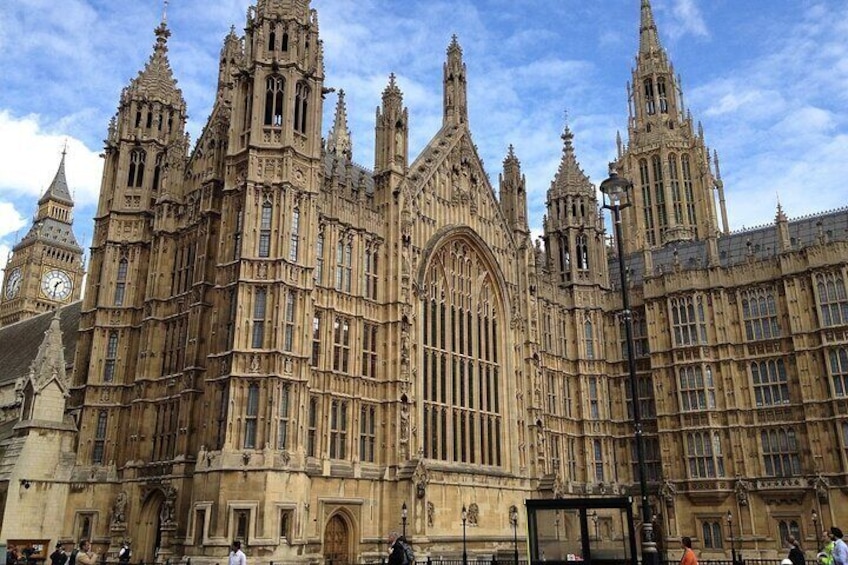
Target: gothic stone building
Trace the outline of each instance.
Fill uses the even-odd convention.
[[[255,560],[346,562],[384,557],[384,533],[399,528],[401,506],[409,508],[407,530],[420,556],[458,556],[462,550],[461,508],[467,508],[468,550],[473,559],[512,551],[511,509],[528,499],[630,493],[636,471],[618,276],[594,187],[577,164],[573,132],[565,128],[561,163],[548,192],[543,241],[531,242],[524,175],[511,147],[494,187],[479,160],[468,121],[467,74],[461,46],[453,39],[444,62],[442,127],[418,156],[408,155],[410,119],[393,75],[377,108],[373,171],[354,164],[342,92],[326,140],[322,139],[325,79],[317,16],[307,0],[259,0],[247,13],[244,37],[232,33],[223,41],[215,108],[191,152],[185,134],[186,106],[169,65],[164,21],[147,66],[125,87],[108,131],[103,180],[79,325],[69,406],[77,415],[78,439],[62,536],[90,534],[102,549],[131,537],[139,559],[219,561],[231,539],[242,539]],[[648,0],[642,0],[639,49],[628,94],[630,113],[626,143],[619,139],[617,169],[634,183],[632,206],[624,211],[624,244],[634,306],[638,401],[646,420],[647,474],[657,529],[668,548],[681,535],[692,536],[703,558],[730,555],[731,537],[724,515],[733,512],[734,545],[748,557],[781,555],[787,534],[815,546],[814,509],[820,526],[848,522],[848,390],[847,213],[844,209],[790,222],[780,209],[772,226],[729,234],[718,158],[709,154],[702,130],[683,106],[679,82],[661,45]],[[577,520],[566,514],[556,521],[556,539],[575,539]],[[595,533],[600,538],[621,536],[620,524],[602,516]]]

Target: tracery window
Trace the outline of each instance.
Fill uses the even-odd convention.
[[[262,206],[261,210],[259,238],[258,243],[257,256],[261,258],[267,258],[270,254],[271,231],[272,225],[272,204],[266,200]]]
[[[659,440],[655,437],[644,437],[644,444],[645,449],[644,456],[647,479],[650,482],[659,483],[662,479],[662,461]],[[639,464],[636,449],[636,444],[635,440],[630,440],[631,467],[634,479],[638,481],[639,475]]]
[[[143,181],[146,156],[146,151],[138,148],[132,150],[130,154],[130,161],[128,171],[128,175],[127,186],[134,188],[141,188]]]
[[[706,366],[694,365],[680,368],[678,372],[680,401],[680,407],[682,412],[691,412],[716,408],[714,381],[711,366]]]
[[[377,378],[377,364],[378,356],[377,352],[378,346],[378,325],[367,323],[363,323],[362,350],[362,376],[370,378]]]
[[[750,364],[751,375],[754,389],[756,403],[757,407],[788,404],[790,400],[785,363],[783,358],[762,361],[755,361]]]
[[[321,285],[323,280],[324,256],[324,246],[325,240],[323,232],[319,232],[316,242],[316,266],[314,272],[314,281],[317,285]]]
[[[339,291],[351,292],[352,264],[352,242],[343,234],[337,243],[336,258],[335,289]]]
[[[161,173],[164,162],[164,153],[159,153],[156,155],[153,176],[152,190],[155,192],[159,190],[160,186],[161,178]]]
[[[666,83],[664,78],[661,77],[657,79],[657,92],[659,100],[659,108],[661,113],[668,113],[668,103]]]
[[[685,154],[681,154],[681,168],[682,172],[685,198],[687,206],[688,221],[690,225],[696,226],[696,219],[695,202],[693,190],[693,183],[691,171],[689,155]]]
[[[259,409],[259,385],[256,383],[251,383],[248,387],[244,426],[244,434],[243,447],[246,449],[256,449],[258,411]]]
[[[650,245],[656,245],[656,238],[654,222],[654,217],[648,163],[646,159],[641,159],[639,162],[641,188],[642,194],[644,219],[647,238]]]
[[[307,456],[315,457],[317,453],[318,441],[318,397],[312,396],[309,401],[308,417],[307,422]]]
[[[378,250],[376,246],[372,245],[368,245],[365,250],[364,259],[363,297],[376,301],[377,297],[378,270],[377,272],[378,258]]]
[[[350,341],[350,322],[347,318],[337,316],[334,321],[334,325],[333,366],[333,370],[345,373],[349,373]]]
[[[112,329],[109,333],[104,362],[103,382],[112,382],[114,379],[117,356],[118,342],[118,332]]]
[[[689,477],[703,479],[721,477],[725,476],[725,471],[719,433],[705,431],[688,433],[686,437],[687,445],[687,456],[689,467]]]
[[[683,204],[678,169],[677,155],[674,152],[668,155],[669,180],[672,194],[674,218],[676,223],[680,224],[684,223],[683,210]]]
[[[582,235],[578,235],[576,241],[577,263],[578,270],[586,271],[590,268],[589,264],[588,241],[588,237],[584,234]]]
[[[599,401],[599,396],[598,381],[597,377],[591,376],[588,381],[589,389],[590,419],[595,420],[600,420]]]
[[[654,87],[652,79],[649,78],[644,80],[644,90],[646,110],[648,115],[652,115],[656,113],[656,105],[655,98]]]
[[[741,303],[746,337],[748,341],[766,340],[780,337],[781,333],[778,317],[774,289],[769,287],[747,290],[741,293],[742,298]]]
[[[284,321],[283,350],[287,352],[293,351],[296,313],[296,292],[291,290],[286,293],[286,297]]]
[[[652,168],[654,184],[653,183],[656,206],[658,225],[661,232],[667,226],[668,222],[665,197],[663,172],[661,158],[657,155],[652,156]]]
[[[313,316],[312,331],[312,350],[310,363],[312,367],[318,367],[320,359],[321,345],[321,329],[322,313],[316,311]]]
[[[842,273],[838,272],[816,274],[817,297],[821,314],[821,327],[827,327],[848,324],[848,298]]]
[[[347,401],[334,399],[331,403],[329,429],[330,434],[329,439],[329,459],[346,459],[347,436],[348,422],[347,423],[348,405]]]
[[[119,261],[116,280],[117,279],[114,296],[113,305],[118,306],[122,306],[125,298],[126,281],[128,270],[128,260],[124,258]]]
[[[257,287],[254,292],[253,318],[252,321],[252,337],[251,348],[264,348],[265,327],[267,303],[267,289],[264,287]]]
[[[96,465],[101,465],[104,463],[105,455],[105,448],[107,433],[108,414],[106,410],[101,410],[98,413],[93,446],[92,457],[92,463]]]
[[[706,319],[703,298],[700,294],[695,296],[679,297],[670,299],[670,303],[673,335],[674,335],[675,345],[680,346],[706,344]]]
[[[299,239],[299,231],[300,215],[299,208],[295,207],[292,213],[289,253],[289,262],[296,262],[298,257]]]
[[[502,464],[503,422],[501,403],[501,326],[503,318],[503,307],[493,274],[471,243],[458,237],[434,252],[425,277],[426,298],[422,304],[423,364],[422,369],[424,446],[426,457],[446,461],[498,466]]]
[[[844,347],[839,347],[830,350],[828,353],[830,373],[833,385],[833,392],[835,396],[840,397],[848,396],[848,348]]]
[[[265,113],[264,120],[264,125],[269,126],[278,127],[282,126],[283,116],[284,91],[285,81],[282,77],[274,76],[269,76],[266,81]]]
[[[360,461],[375,463],[376,429],[376,406],[369,404],[363,404],[360,409],[359,457]]]
[[[233,260],[237,260],[241,258],[242,246],[243,218],[243,211],[241,208],[236,211],[236,223],[233,235]]]
[[[591,320],[585,320],[584,325],[584,346],[586,358],[591,360],[595,358],[595,348],[594,329]]]
[[[799,451],[795,431],[790,428],[776,428],[778,429],[762,430],[761,435],[761,447],[763,455],[764,471],[766,476],[773,477],[786,477],[797,476],[801,474]]]
[[[308,101],[310,92],[309,88],[304,82],[299,82],[296,86],[295,97],[294,120],[294,130],[299,133],[305,134],[307,130],[307,119],[309,103]]]
[[[604,462],[602,441],[596,438],[593,442],[593,468],[594,480],[599,483],[604,482]]]
[[[283,384],[280,388],[280,394],[278,416],[278,423],[277,446],[277,450],[286,450],[288,447],[288,433],[290,418],[291,388],[289,384]]]
[[[723,546],[722,531],[720,522],[716,521],[704,521],[702,524],[702,532],[704,543],[704,548],[715,549],[721,549]]]

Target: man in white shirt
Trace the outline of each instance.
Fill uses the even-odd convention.
[[[829,537],[834,543],[832,553],[833,561],[833,565],[848,565],[848,545],[843,540],[843,532],[838,527],[831,527]]]
[[[229,557],[229,565],[247,565],[246,557],[245,553],[241,549],[241,542],[237,540],[232,543],[231,550]]]

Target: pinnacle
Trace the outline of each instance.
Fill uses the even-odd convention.
[[[41,199],[39,200],[39,204],[51,199],[60,201],[66,204],[74,205],[67,183],[65,171],[65,159],[67,151],[67,146],[62,150],[62,157],[57,171],[51,184],[45,192]]]
[[[156,41],[153,52],[143,70],[131,82],[128,90],[133,94],[159,99],[167,103],[181,106],[185,106],[181,91],[176,87],[177,82],[173,75],[167,55],[167,41],[171,34],[166,22],[162,21],[159,26],[155,29]]]
[[[657,29],[653,15],[651,5],[649,0],[642,0],[641,5],[640,43],[639,54],[647,54],[662,50],[660,43]]]

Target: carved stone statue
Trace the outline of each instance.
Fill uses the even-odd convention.
[[[112,512],[111,525],[116,526],[126,524],[126,509],[128,498],[125,491],[118,492],[118,494],[113,504]]]
[[[160,511],[160,522],[162,526],[172,525],[174,524],[175,502],[177,494],[177,490],[172,486],[167,486],[165,489],[165,498]]]
[[[738,503],[741,506],[748,506],[749,501],[748,498],[748,493],[751,488],[751,484],[741,478],[736,481],[734,488],[734,493]]]
[[[467,521],[469,525],[473,526],[477,526],[479,523],[479,508],[477,503],[471,503],[468,508],[467,517]]]

